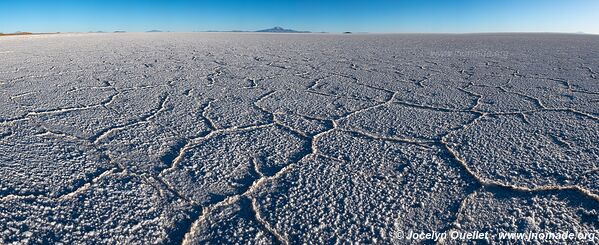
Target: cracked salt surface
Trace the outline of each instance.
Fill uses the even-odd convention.
[[[436,232],[459,231],[517,232],[560,231],[599,232],[599,119],[598,40],[596,36],[544,34],[456,35],[330,35],[312,34],[282,35],[215,33],[133,33],[125,34],[65,34],[35,37],[3,37],[0,42],[0,244],[78,243],[177,244],[231,243],[282,244],[315,243],[407,243],[397,236],[402,232]]]

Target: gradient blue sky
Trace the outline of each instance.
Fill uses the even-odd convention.
[[[256,30],[279,26],[300,30],[339,32],[345,31],[362,32],[565,32],[582,32],[599,34],[599,0],[422,0],[418,1],[386,0],[304,0],[253,1],[231,0],[210,1],[170,0],[128,0],[0,0],[0,32],[8,33],[19,31],[42,32],[75,32],[124,30],[125,31],[145,31],[155,29],[173,31],[237,30]]]

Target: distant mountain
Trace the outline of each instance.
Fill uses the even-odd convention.
[[[0,36],[7,36],[22,35],[30,35],[34,34],[30,32],[25,32],[19,31],[14,33],[10,33],[4,34],[6,33],[0,33]]]
[[[311,33],[308,31],[299,31],[290,29],[286,29],[277,26],[269,29],[259,30],[255,32],[260,32],[277,33]]]
[[[149,30],[151,31],[146,31],[149,32],[164,32],[160,30]]]

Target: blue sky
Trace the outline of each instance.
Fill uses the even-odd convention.
[[[453,33],[474,32],[582,32],[599,34],[599,1],[595,0],[428,0],[413,1],[391,0],[275,0],[269,1],[215,0],[211,1],[171,0],[115,0],[0,0],[0,32],[8,33],[19,31],[42,32],[75,32],[124,30],[129,31],[145,31],[155,29],[173,31],[237,30],[254,30],[280,26],[300,30],[336,32],[348,31],[359,32],[449,32]]]

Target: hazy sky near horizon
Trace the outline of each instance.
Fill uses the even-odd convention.
[[[299,30],[335,32],[349,31],[358,32],[446,32],[453,33],[476,32],[582,32],[599,34],[599,1],[595,0],[404,0],[270,0],[246,1],[238,0],[203,1],[199,0],[52,0],[0,0],[0,32],[9,33],[18,31],[39,32],[64,32],[113,31],[120,30],[133,32],[150,30],[177,31],[234,30],[256,30],[279,26]]]

